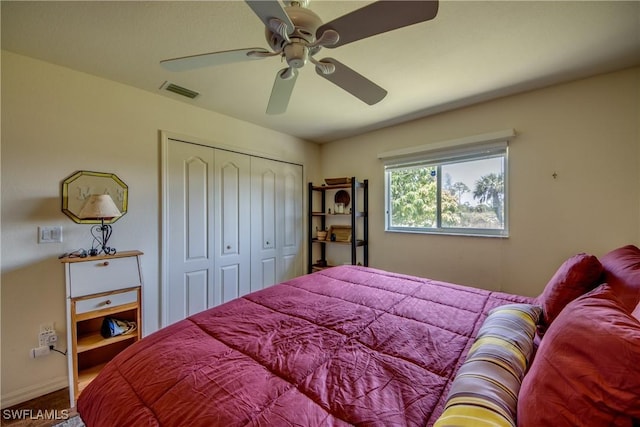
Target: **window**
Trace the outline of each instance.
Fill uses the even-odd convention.
[[[378,156],[385,161],[386,231],[455,234],[507,237],[508,233],[507,222],[507,138],[502,133],[473,137],[476,141],[463,143],[449,142],[420,147],[406,151],[385,153]]]

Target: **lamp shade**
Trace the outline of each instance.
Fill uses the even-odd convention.
[[[79,213],[78,217],[82,219],[110,219],[118,217],[122,215],[109,194],[101,194],[99,195],[91,195],[86,201]]]

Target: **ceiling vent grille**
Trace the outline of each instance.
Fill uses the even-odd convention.
[[[178,85],[165,81],[161,87],[161,89],[178,94],[179,95],[184,96],[188,98],[193,99],[199,96],[199,92],[194,91]]]

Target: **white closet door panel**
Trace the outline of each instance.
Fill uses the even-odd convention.
[[[282,276],[279,281],[285,281],[295,277],[299,276],[298,271],[300,270],[297,264],[299,264],[298,260],[299,258],[298,254],[293,254],[289,255],[283,255],[282,259],[283,271]]]
[[[220,172],[221,205],[221,218],[222,226],[221,230],[222,254],[226,255],[233,254],[237,254],[239,250],[239,236],[240,232],[239,228],[240,204],[240,179],[240,170],[237,164],[228,162],[222,165]]]
[[[262,244],[262,249],[266,251],[273,250],[276,246],[276,206],[278,202],[276,177],[275,173],[271,168],[263,171],[260,177],[260,187],[261,197],[259,209],[262,213],[262,226],[260,229]]]
[[[261,281],[259,285],[260,287],[256,290],[270,286],[280,282],[276,282],[277,272],[277,262],[276,258],[266,258],[261,260],[261,270],[260,275]]]
[[[251,162],[249,156],[216,149],[216,190],[214,194],[216,202],[215,229],[219,230],[216,245],[215,267],[216,271],[216,290],[209,306],[214,306],[250,292],[250,266],[251,248],[250,235],[251,231],[249,227],[251,211],[250,202],[250,166]]]
[[[220,269],[218,281],[221,285],[220,288],[221,292],[220,299],[221,303],[227,302],[239,297],[242,296],[240,283],[241,273],[241,266],[237,264],[235,265],[228,265]]]
[[[282,269],[277,281],[284,281],[303,274],[303,267],[301,250],[303,239],[303,220],[302,201],[303,197],[302,188],[302,167],[298,165],[286,164],[282,164],[282,185],[283,199],[282,204],[283,208],[282,221],[283,243],[280,252],[280,256],[282,260]]]
[[[185,276],[186,281],[185,286],[185,291],[184,300],[186,303],[184,309],[187,316],[197,313],[207,308],[206,302],[209,284],[208,276],[210,271],[206,270],[196,271],[188,273]]]
[[[287,248],[296,247],[301,232],[300,227],[297,226],[296,215],[297,214],[296,209],[297,204],[296,197],[296,178],[293,174],[286,172],[283,178],[283,190],[284,194],[283,205],[283,212],[284,216],[283,231],[284,236],[283,241],[283,248]]]
[[[213,205],[212,189],[213,181],[214,151],[208,148],[169,139],[166,143],[163,176],[165,192],[163,196],[164,208],[164,229],[166,270],[162,296],[162,322],[163,326],[173,323],[199,311],[206,306],[213,287],[212,227]]]
[[[184,165],[184,175],[183,180],[185,184],[184,203],[186,206],[186,219],[184,223],[185,228],[186,248],[186,260],[197,260],[208,259],[208,252],[209,248],[208,235],[209,216],[208,205],[210,199],[209,195],[208,168],[210,167],[202,157],[192,157],[185,160]]]

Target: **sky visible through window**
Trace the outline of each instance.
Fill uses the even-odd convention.
[[[469,203],[470,206],[477,206],[480,202],[472,197],[477,182],[481,177],[491,173],[498,174],[503,174],[503,161],[502,157],[496,157],[494,158],[482,159],[443,165],[442,170],[443,179],[442,186],[451,185],[460,182],[464,183],[470,191],[460,194],[460,204]]]

